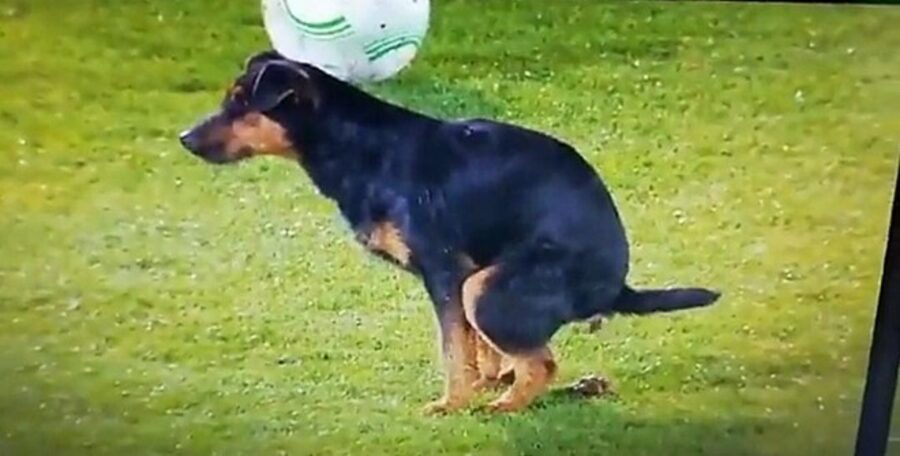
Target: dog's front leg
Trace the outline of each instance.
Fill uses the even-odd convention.
[[[445,413],[459,409],[467,405],[474,395],[473,383],[478,379],[478,372],[476,350],[476,333],[466,320],[460,299],[462,282],[467,271],[450,261],[442,265],[423,269],[423,276],[427,290],[434,304],[440,337],[439,341],[445,373],[445,391],[441,398],[427,405],[424,410],[427,414]]]

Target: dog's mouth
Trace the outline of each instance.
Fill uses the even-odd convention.
[[[203,154],[197,153],[192,151],[193,154],[199,157],[208,163],[213,164],[217,164],[219,165],[233,163],[235,160],[231,158],[227,157],[223,154]]]
[[[235,160],[223,151],[204,143],[199,139],[199,135],[193,130],[189,130],[179,134],[179,140],[183,148],[195,156],[200,158],[208,163],[215,164],[227,164]]]

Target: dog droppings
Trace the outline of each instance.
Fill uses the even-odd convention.
[[[565,392],[584,398],[588,398],[604,396],[613,392],[611,382],[605,377],[597,375],[588,375],[578,380],[564,389]]]

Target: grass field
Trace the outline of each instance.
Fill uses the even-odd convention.
[[[854,435],[900,135],[900,8],[626,3],[562,0],[435,0],[431,34],[412,68],[372,91],[410,107],[443,116],[491,116],[545,130],[571,142],[600,170],[616,197],[634,244],[633,282],[637,285],[704,284],[726,293],[713,309],[667,316],[614,319],[597,334],[569,326],[555,340],[563,383],[595,371],[611,377],[617,396],[584,402],[551,395],[523,414],[499,417],[470,413],[428,419],[419,410],[441,390],[430,305],[417,281],[364,254],[351,239],[331,204],[317,195],[307,178],[290,163],[265,159],[235,167],[211,168],[180,150],[175,134],[215,104],[247,54],[267,46],[256,1],[0,0],[0,455],[101,454],[534,454],[847,455]]]

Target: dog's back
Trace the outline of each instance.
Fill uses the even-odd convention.
[[[628,251],[624,230],[610,195],[601,179],[576,151],[566,144],[544,134],[504,123],[478,119],[443,123],[433,134],[433,138],[422,148],[419,169],[439,166],[440,170],[421,173],[427,176],[441,176],[430,183],[438,189],[446,212],[443,222],[452,225],[462,248],[479,264],[492,264],[502,257],[515,255],[518,250],[536,248],[546,251],[563,251],[573,255],[592,256],[610,279],[623,282],[627,271]]]

